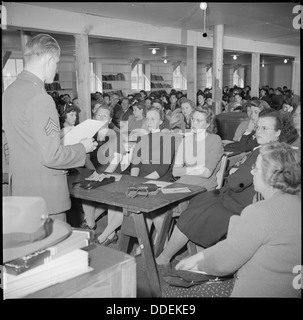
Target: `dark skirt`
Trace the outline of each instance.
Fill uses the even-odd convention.
[[[213,190],[198,195],[191,199],[188,207],[181,215],[178,220],[177,226],[189,239],[191,241],[205,248],[207,248],[215,244],[224,237],[227,233],[230,217],[233,215],[240,215],[241,212],[234,212],[224,207],[222,197],[219,190]]]

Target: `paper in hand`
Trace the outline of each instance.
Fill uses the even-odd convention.
[[[90,119],[87,119],[76,126],[70,131],[62,138],[64,146],[65,145],[71,145],[79,143],[82,139],[87,138],[91,138],[101,129],[105,126],[107,122],[106,121],[102,121]]]

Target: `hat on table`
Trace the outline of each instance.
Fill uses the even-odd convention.
[[[71,234],[72,230],[69,224],[58,220],[54,220],[48,216],[45,200],[40,197],[20,197],[10,196],[8,197],[3,197],[3,263],[13,260],[54,245],[68,237]]]

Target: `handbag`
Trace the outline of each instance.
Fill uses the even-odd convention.
[[[163,274],[163,278],[165,282],[169,284],[170,286],[186,288],[205,283],[221,282],[233,278],[233,274],[225,276],[217,276],[206,274],[199,273],[186,270],[177,270],[169,269],[171,270],[166,270]]]

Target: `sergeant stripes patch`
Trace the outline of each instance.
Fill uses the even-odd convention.
[[[52,132],[53,131],[58,132],[60,131],[58,125],[56,123],[53,119],[49,118],[49,119],[46,126],[45,127],[45,131],[47,136],[51,134]]]

